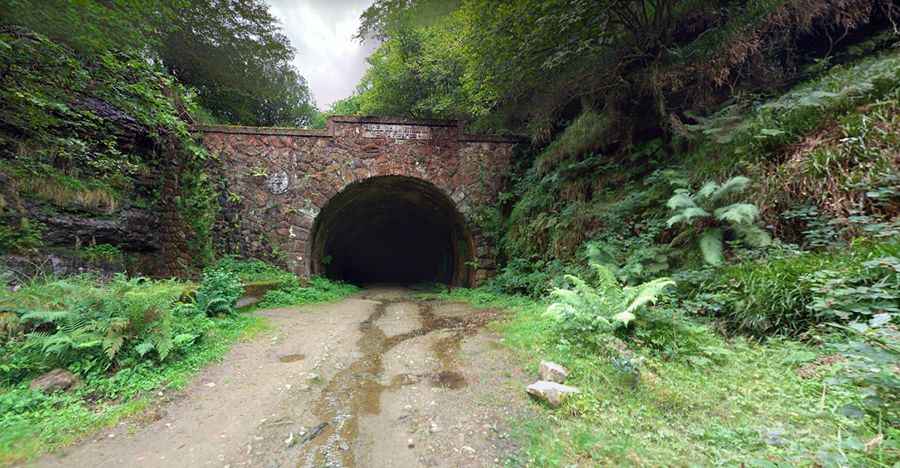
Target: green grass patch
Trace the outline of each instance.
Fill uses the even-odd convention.
[[[847,65],[836,66],[822,76],[799,85],[777,98],[748,110],[738,105],[730,106],[707,118],[703,118],[694,128],[703,136],[704,142],[686,158],[685,167],[691,167],[694,180],[702,180],[740,173],[750,165],[757,164],[773,157],[788,145],[794,144],[824,125],[842,117],[869,103],[875,102],[895,92],[900,80],[900,53],[891,51]]]
[[[291,283],[285,284],[278,288],[268,291],[257,305],[260,308],[268,308],[283,307],[306,304],[337,301],[359,291],[358,287],[350,284],[332,281],[322,277],[312,277],[304,287],[295,281]]]
[[[695,320],[689,326],[703,328],[702,337],[682,337],[674,341],[701,340],[700,349],[708,352],[662,353],[632,341],[629,347],[642,360],[640,377],[621,370],[602,354],[561,340],[554,319],[544,315],[546,304],[521,297],[499,295],[480,290],[458,289],[440,298],[470,302],[475,306],[500,307],[514,311],[510,318],[495,325],[503,335],[504,342],[519,355],[524,366],[536,375],[539,359],[553,360],[571,369],[570,383],[583,391],[556,411],[543,406],[537,419],[518,422],[515,436],[524,449],[510,464],[541,466],[670,466],[722,465],[770,466],[849,465],[890,466],[900,459],[899,431],[870,418],[852,420],[841,413],[843,407],[862,398],[852,387],[827,383],[840,366],[814,366],[824,350],[788,340],[771,340],[762,345],[742,339],[726,340]],[[803,379],[797,372],[802,365],[814,370],[812,376]],[[885,440],[864,447],[881,433]]]
[[[0,464],[5,465],[26,461],[39,455],[67,445],[102,428],[112,426],[125,417],[139,413],[153,401],[149,393],[162,389],[179,389],[187,385],[195,374],[205,366],[222,358],[236,341],[255,337],[269,329],[265,318],[247,315],[238,315],[212,319],[213,324],[202,341],[177,358],[162,363],[146,362],[120,370],[114,374],[88,376],[81,387],[71,393],[59,393],[48,395],[29,390],[26,382],[10,387],[0,388]]]
[[[296,280],[295,275],[271,264],[258,259],[242,259],[232,256],[226,256],[217,262],[210,269],[223,270],[235,274],[245,286],[249,284],[257,284],[279,282],[292,282]]]
[[[837,250],[802,252],[783,257],[744,262],[724,267],[699,289],[698,300],[705,313],[716,315],[730,329],[761,337],[774,334],[798,335],[807,331],[814,325],[825,322],[845,323],[856,320],[866,321],[878,313],[895,312],[900,294],[900,273],[880,260],[900,259],[900,242],[893,240],[882,242],[860,239],[848,248]]]

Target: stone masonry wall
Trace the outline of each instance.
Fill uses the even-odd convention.
[[[473,210],[480,206],[494,203],[505,183],[516,140],[502,138],[466,135],[455,121],[410,121],[399,119],[348,117],[331,117],[325,130],[313,130],[210,126],[199,128],[205,145],[216,159],[218,172],[223,187],[220,199],[223,208],[216,228],[217,241],[225,251],[269,259],[282,264],[301,276],[309,276],[311,269],[311,233],[317,216],[330,199],[351,183],[374,177],[391,175],[412,177],[430,182],[452,200],[464,219],[474,247],[478,267],[471,276],[477,284],[493,274],[496,251],[472,221]]]

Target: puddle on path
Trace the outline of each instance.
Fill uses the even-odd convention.
[[[433,387],[452,389],[459,389],[465,387],[467,383],[463,375],[458,372],[452,371],[441,371],[431,376],[431,383]]]
[[[305,359],[305,355],[301,354],[290,354],[284,355],[279,357],[278,360],[283,363],[291,363],[300,361]]]
[[[375,310],[358,328],[363,334],[358,342],[360,357],[330,380],[312,410],[322,420],[330,423],[320,436],[304,447],[301,464],[305,466],[354,467],[355,463],[353,451],[349,449],[358,435],[358,418],[365,414],[378,414],[381,410],[380,404],[382,392],[428,379],[432,386],[455,390],[467,386],[465,378],[457,369],[456,355],[464,336],[475,332],[479,328],[462,317],[443,317],[433,314],[431,303],[401,298],[380,301]],[[401,342],[439,330],[449,330],[453,333],[437,340],[430,349],[440,362],[440,369],[433,374],[419,375],[404,374],[394,377],[389,385],[380,384],[380,375],[384,370],[383,360],[386,353]],[[385,314],[387,306],[400,303],[404,303],[417,308],[422,327],[403,334],[387,337],[375,323]]]

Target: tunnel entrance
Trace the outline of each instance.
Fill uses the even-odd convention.
[[[358,284],[386,283],[409,284],[432,282],[468,286],[470,281],[466,263],[472,256],[471,240],[465,228],[463,219],[452,201],[436,187],[427,181],[409,177],[395,176],[381,176],[353,183],[329,200],[317,217],[313,228],[311,260],[313,274]]]

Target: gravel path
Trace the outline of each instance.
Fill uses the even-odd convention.
[[[508,352],[498,344],[498,337],[482,327],[497,316],[494,311],[474,309],[464,304],[414,300],[406,289],[372,288],[339,303],[257,311],[270,320],[275,332],[235,346],[222,363],[208,367],[182,393],[161,395],[159,404],[140,417],[99,434],[82,443],[38,460],[35,466],[100,467],[248,466],[335,467],[493,466],[503,464],[517,449],[509,438],[508,427],[530,410],[523,390],[529,379],[512,363]]]

